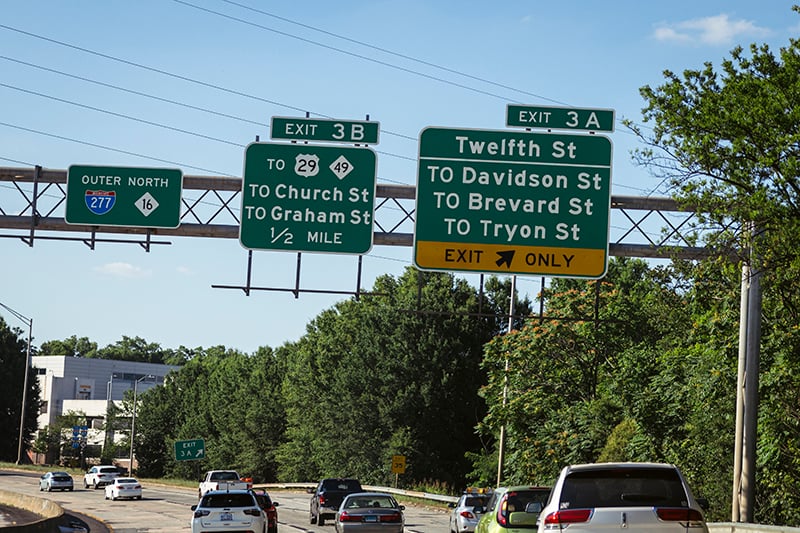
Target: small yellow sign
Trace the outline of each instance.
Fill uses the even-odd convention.
[[[392,461],[391,472],[394,474],[404,474],[406,467],[406,457],[403,455],[392,455]]]
[[[532,246],[485,244],[469,244],[450,242],[416,241],[416,265],[424,269],[456,270],[525,275],[529,274],[574,277],[598,278],[605,274],[607,250],[595,249],[567,248]]]

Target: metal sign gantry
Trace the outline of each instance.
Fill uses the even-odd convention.
[[[41,167],[28,168],[0,167],[0,238],[15,238],[32,247],[36,240],[68,240],[82,242],[91,248],[97,243],[137,243],[149,252],[151,245],[172,244],[163,237],[192,237],[238,239],[241,217],[238,211],[241,200],[242,178],[220,176],[184,176],[180,226],[176,228],[115,227],[67,224],[64,219],[67,171],[46,169]],[[609,255],[623,257],[699,259],[711,253],[702,247],[693,246],[688,224],[694,215],[694,211],[680,206],[672,198],[611,195],[612,214],[621,214],[611,222],[621,234],[609,243]],[[416,186],[377,183],[375,195],[376,199],[373,244],[377,246],[413,246]],[[657,224],[665,231],[654,237],[651,225]],[[140,238],[121,238],[126,235]]]

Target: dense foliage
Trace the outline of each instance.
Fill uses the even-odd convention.
[[[0,439],[0,460],[17,462],[19,448],[20,424],[25,370],[28,353],[27,334],[18,328],[12,328],[0,316],[0,389],[6,392],[0,396],[0,425],[3,429],[4,438]],[[24,421],[24,428],[22,432],[23,450],[27,450],[30,446],[37,429],[37,418],[39,410],[39,386],[34,374],[29,374]]]
[[[407,481],[434,480],[450,486],[462,486],[471,467],[466,453],[485,454],[486,446],[474,429],[485,414],[485,407],[477,392],[486,379],[480,368],[483,344],[508,326],[509,280],[488,279],[481,293],[452,275],[421,273],[409,268],[402,278],[381,277],[367,296],[343,301],[316,317],[300,340],[275,349],[263,348],[251,356],[223,348],[184,350],[186,363],[163,384],[140,394],[137,411],[136,452],[141,475],[196,477],[200,468],[235,468],[259,481],[291,480],[308,481],[331,475],[355,475],[370,483],[389,483],[391,455],[400,454],[407,456]],[[158,346],[126,338],[115,346],[93,352],[112,355],[128,347],[129,355],[120,358],[151,361],[165,354]],[[174,441],[204,438],[207,458],[201,463],[174,460]],[[529,314],[530,301],[516,302],[520,315]],[[129,414],[133,409],[129,396],[125,408]],[[521,315],[511,323],[522,324]],[[67,339],[65,345],[73,345],[75,339]]]
[[[641,92],[647,103],[643,118],[654,125],[650,135],[634,128],[648,147],[638,152],[639,161],[669,181],[677,198],[697,208],[707,242],[726,253],[739,251],[742,260],[748,261],[748,250],[753,249],[753,267],[763,273],[762,288],[764,297],[761,342],[756,521],[783,524],[800,524],[800,454],[800,437],[797,408],[800,362],[800,293],[797,280],[800,276],[800,249],[796,246],[800,235],[800,42],[794,39],[776,55],[766,45],[735,49],[717,71],[710,62],[701,70],[687,70],[681,76],[665,71],[666,82],[657,88],[644,87]],[[722,263],[730,285],[735,285],[735,275]],[[716,330],[709,337],[709,342],[721,343]],[[697,309],[699,314],[708,318],[708,310]],[[708,309],[714,306],[705,295]],[[713,352],[707,351],[703,355],[712,358]]]

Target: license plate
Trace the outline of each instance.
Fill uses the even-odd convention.
[[[223,521],[231,521],[233,520],[233,516],[232,513],[229,513],[225,512],[220,514],[220,520]]]
[[[372,515],[368,515],[370,516],[365,516],[364,519],[365,522],[378,522],[378,516]]]

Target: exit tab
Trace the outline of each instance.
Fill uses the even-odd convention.
[[[510,127],[519,127],[545,129],[574,130],[602,132],[614,132],[615,111],[611,109],[595,109],[571,107],[567,108],[544,106],[535,106],[508,104],[507,109],[506,125]]]
[[[271,139],[300,140],[331,142],[340,142],[358,144],[378,144],[380,127],[379,122],[361,121],[352,121],[287,117],[272,117],[270,131]]]

